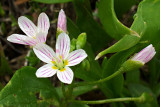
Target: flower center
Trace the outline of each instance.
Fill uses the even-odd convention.
[[[66,64],[67,66],[69,62],[67,61],[69,60],[65,60],[61,58],[63,57],[60,55],[59,54],[59,58],[54,61],[51,61],[53,64],[52,68],[54,69],[58,69],[61,73],[62,72],[66,70],[65,68]]]

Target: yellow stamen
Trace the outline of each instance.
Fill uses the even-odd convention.
[[[62,59],[62,57],[63,56],[59,55],[60,59]]]
[[[54,61],[50,61],[54,64],[56,64],[56,62]]]
[[[53,69],[57,69],[57,67],[56,66],[52,66]]]
[[[65,60],[64,63],[64,65],[68,65],[69,64],[68,60]]]
[[[36,36],[33,36],[34,39],[36,39]]]
[[[64,68],[60,69],[60,72],[62,72],[66,70],[67,69]]]

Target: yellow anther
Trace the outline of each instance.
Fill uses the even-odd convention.
[[[56,64],[56,62],[54,61],[50,61],[54,64]]]
[[[64,65],[68,65],[69,64],[68,60],[65,60],[64,63]]]
[[[60,72],[62,72],[66,70],[67,69],[64,68],[60,69]]]
[[[52,66],[53,69],[57,69],[57,67],[56,66]]]
[[[60,59],[62,59],[62,57],[63,56],[59,55]]]
[[[36,39],[36,36],[33,36],[34,39]]]

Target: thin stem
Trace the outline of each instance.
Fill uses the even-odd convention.
[[[71,100],[70,102],[78,103],[87,104],[102,104],[106,103],[119,102],[130,101],[134,101],[141,102],[141,97],[129,97],[127,98],[121,98],[107,99],[103,100],[91,101],[85,101]]]
[[[109,80],[124,72],[123,68],[120,68],[120,69],[111,75],[103,79],[97,80],[99,81],[87,82],[83,82],[74,84],[72,87],[82,86],[87,85],[92,85],[104,82]]]

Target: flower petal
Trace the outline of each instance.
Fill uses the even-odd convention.
[[[28,37],[24,35],[14,34],[13,34],[7,38],[8,41],[19,44],[28,45],[32,46],[36,44],[37,42],[32,38]]]
[[[36,36],[37,28],[34,23],[24,16],[22,16],[18,18],[18,22],[19,26],[21,29],[27,36],[32,37]]]
[[[46,42],[47,34],[48,33],[44,33],[40,32],[38,34],[37,32],[36,38],[35,38],[38,44],[39,43],[45,43]]]
[[[49,20],[48,16],[44,13],[41,13],[38,18],[38,32],[43,32],[48,33],[48,30],[50,26]]]
[[[58,69],[57,74],[57,76],[60,81],[64,83],[71,84],[73,79],[73,75],[74,75],[72,70],[68,67],[67,68],[66,66],[64,71],[59,71]]]
[[[70,53],[68,57],[67,58],[68,62],[69,62],[67,66],[73,66],[78,64],[87,57],[87,56],[86,52],[82,49],[77,49],[79,50],[76,50]]]
[[[152,59],[156,53],[156,52],[152,44],[151,44],[145,48],[135,55],[132,59],[133,60],[140,61],[144,63],[146,63]]]
[[[41,78],[50,77],[54,75],[57,71],[56,69],[53,69],[51,64],[47,64],[43,66],[38,69],[36,73],[36,76]]]
[[[68,55],[70,50],[70,39],[69,36],[66,33],[62,33],[59,35],[56,43],[56,54],[60,54],[64,60]],[[63,57],[64,57],[64,58]]]
[[[67,31],[67,23],[66,16],[63,10],[64,9],[61,9],[58,16],[57,28],[59,28],[65,32]]]
[[[36,47],[35,45],[33,49],[37,57],[44,62],[48,63],[52,63],[50,62],[54,61],[55,57],[56,57],[55,53],[52,48],[51,49],[48,45],[41,43],[39,44],[36,45]]]

